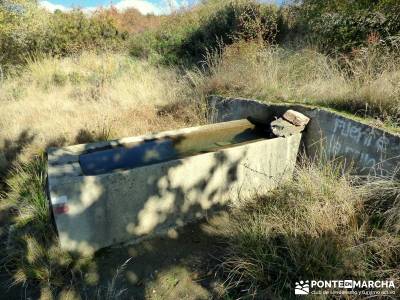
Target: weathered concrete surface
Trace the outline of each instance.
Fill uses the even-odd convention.
[[[93,176],[85,176],[80,168],[78,155],[100,149],[107,149],[112,145],[122,145],[141,142],[167,136],[179,136],[197,132],[201,128],[191,128],[151,136],[131,138],[104,143],[74,146],[61,149],[53,149],[49,151],[49,192],[56,224],[62,248],[72,251],[90,253],[96,250],[116,243],[135,241],[144,236],[162,233],[173,227],[180,226],[206,214],[210,210],[214,210],[226,205],[228,201],[233,201],[272,189],[284,179],[292,175],[302,134],[297,134],[288,138],[262,139],[229,147],[223,147],[210,152],[136,168]],[[208,126],[218,129],[219,125]]]
[[[357,170],[362,174],[371,173],[377,173],[385,175],[389,173],[398,172],[400,168],[400,137],[377,128],[372,127],[323,109],[311,108],[300,105],[274,104],[262,103],[254,100],[225,98],[214,96],[209,98],[210,119],[214,122],[219,122],[245,118],[249,117],[260,122],[265,122],[268,124],[275,119],[276,116],[282,116],[289,108],[302,113],[311,119],[306,130],[303,134],[303,141],[307,154],[313,157],[320,155],[329,158],[343,158],[348,162],[352,162]]]

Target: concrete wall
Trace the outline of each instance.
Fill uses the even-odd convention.
[[[61,149],[53,149],[49,151],[49,191],[54,216],[62,248],[87,254],[101,248],[117,243],[134,241],[142,237],[163,232],[173,227],[179,226],[205,215],[208,211],[223,207],[230,201],[252,196],[256,193],[264,192],[273,188],[288,176],[292,175],[302,135],[298,134],[287,138],[263,139],[216,151],[136,168],[128,170],[93,176],[85,176],[80,168],[79,161],[80,154],[117,145],[165,136],[165,133],[161,135],[131,138],[112,142],[74,146]],[[196,131],[196,129],[185,129],[167,133],[173,135]]]
[[[360,173],[365,174],[369,173],[390,174],[397,172],[400,168],[400,137],[377,128],[372,127],[323,109],[311,108],[299,105],[273,104],[262,103],[257,101],[245,99],[222,98],[217,96],[209,97],[210,118],[214,122],[228,121],[250,117],[268,125],[275,117],[280,116],[288,109],[294,109],[308,116],[311,120],[303,134],[304,145],[307,152],[310,156],[322,155],[329,158],[343,158],[348,162],[352,162]]]

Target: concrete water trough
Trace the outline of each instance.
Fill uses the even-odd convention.
[[[283,180],[292,175],[302,135],[298,133],[285,137],[270,138],[270,132],[245,119],[233,121],[160,133],[146,136],[126,138],[114,141],[80,145],[62,148],[53,148],[48,150],[48,188],[54,220],[58,231],[61,247],[67,250],[88,253],[116,243],[137,241],[145,236],[163,233],[174,227],[180,226],[203,216],[209,211],[223,208],[228,202],[252,196],[274,188]]]
[[[262,102],[250,99],[236,98],[226,98],[218,96],[211,96],[208,100],[208,106],[210,110],[210,119],[214,122],[223,122],[245,118],[251,118],[263,121],[267,123],[274,122],[276,116],[281,116],[290,109],[301,113],[310,119],[302,138],[302,144],[305,154],[313,160],[339,160],[344,162],[353,169],[355,173],[362,175],[376,175],[388,177],[400,173],[400,134],[388,131],[381,127],[371,126],[369,121],[351,118],[326,109],[295,104],[282,104]]]

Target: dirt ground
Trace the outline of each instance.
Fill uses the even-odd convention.
[[[227,218],[226,214],[219,214],[195,224],[190,224],[180,229],[170,231],[168,236],[160,237],[145,241],[137,245],[109,249],[100,254],[96,260],[97,266],[97,274],[101,274],[99,280],[101,287],[110,285],[109,279],[119,274],[114,288],[118,291],[123,291],[124,298],[129,299],[189,299],[198,300],[203,299],[222,298],[224,292],[221,281],[218,277],[219,272],[218,263],[218,257],[222,254],[224,246],[223,241],[218,235],[215,228]]]
[[[225,299],[222,281],[219,277],[220,272],[218,259],[224,251],[224,243],[217,230],[219,224],[223,224],[227,217],[227,213],[220,213],[199,222],[187,225],[177,230],[170,230],[166,236],[153,238],[134,245],[108,248],[97,253],[89,272],[83,277],[82,288],[75,287],[81,295],[82,299],[190,299],[196,300],[209,299]],[[9,287],[10,279],[8,274],[0,271],[0,299],[40,299],[40,292],[22,287]],[[79,299],[76,294],[67,294],[57,299]]]

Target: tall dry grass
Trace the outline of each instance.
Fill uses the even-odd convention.
[[[85,53],[81,55],[62,59],[48,58],[30,61],[26,69],[22,74],[11,77],[1,83],[0,94],[1,115],[0,120],[0,149],[4,152],[3,165],[11,161],[25,160],[50,145],[60,145],[85,142],[97,139],[108,139],[141,134],[148,132],[165,130],[198,124],[203,122],[196,97],[188,82],[173,69],[168,69],[151,65],[144,61],[134,60],[124,55],[107,53],[101,54]]]
[[[202,76],[204,71],[191,74],[193,82],[207,93],[217,93],[229,96],[240,96],[254,98],[269,101],[292,102],[326,106],[347,111],[362,117],[371,116],[392,123],[400,124],[400,61],[397,55],[383,48],[373,47],[362,49],[354,53],[352,57],[331,58],[311,49],[305,49],[296,51],[276,46],[268,46],[255,42],[239,41],[221,51],[207,56],[205,62],[207,77]]]
[[[325,164],[306,161],[299,165],[292,180],[282,185],[275,190],[252,201],[247,201],[232,208],[228,223],[216,230],[228,239],[227,251],[221,265],[226,275],[226,286],[236,298],[250,294],[262,299],[268,295],[273,295],[283,299],[294,298],[294,282],[301,280],[328,280],[344,278],[358,280],[394,280],[397,286],[400,282],[399,262],[400,258],[399,213],[399,200],[400,194],[398,178],[361,178],[354,177],[331,161]]]

